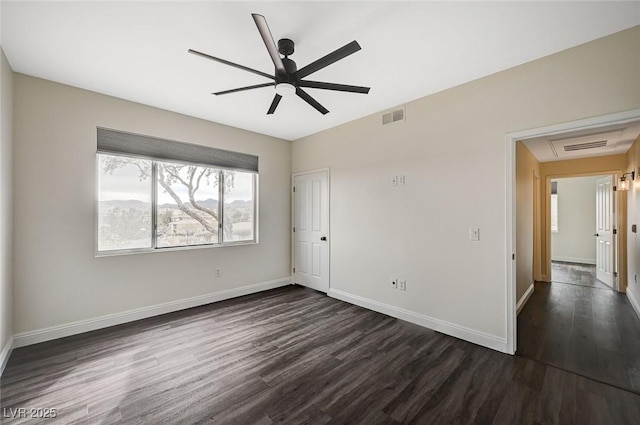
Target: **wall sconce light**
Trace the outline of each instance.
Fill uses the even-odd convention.
[[[630,180],[635,180],[635,171],[632,171],[628,173],[624,173],[620,178],[619,183],[617,190],[623,191],[627,191],[629,188],[630,184],[629,179],[625,176],[630,175]]]

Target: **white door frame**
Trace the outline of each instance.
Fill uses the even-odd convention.
[[[331,236],[330,228],[331,206],[331,181],[330,168],[321,168],[317,169],[293,173],[292,172],[291,181],[291,224],[290,228],[291,242],[291,284],[295,284],[294,279],[293,268],[295,264],[295,236],[293,230],[293,225],[295,218],[295,205],[293,189],[295,180],[295,177],[308,174],[312,174],[321,172],[325,172],[327,176],[327,206],[328,210],[327,219],[327,234],[328,242],[327,247],[328,277],[328,289],[331,288]]]
[[[618,124],[622,124],[640,119],[640,108],[632,110],[548,126],[509,133],[505,134],[506,164],[506,250],[505,254],[506,286],[505,304],[506,320],[505,330],[507,339],[506,349],[508,354],[515,354],[517,337],[516,333],[517,329],[516,298],[516,264],[515,260],[516,234],[515,176],[516,156],[516,150],[515,143],[520,140],[543,136],[548,136],[573,131],[591,129]]]

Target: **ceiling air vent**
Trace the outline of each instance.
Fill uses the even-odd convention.
[[[598,148],[605,147],[607,144],[607,140],[602,140],[598,141],[567,145],[563,146],[565,152],[577,151],[582,150]]]
[[[402,108],[383,114],[382,119],[382,124],[385,125],[400,121],[404,121],[405,119],[405,109],[403,106]]]

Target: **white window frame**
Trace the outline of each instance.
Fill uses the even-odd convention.
[[[99,196],[96,196],[94,224],[95,228],[94,241],[94,249],[96,257],[160,252],[222,247],[227,246],[250,245],[258,244],[258,173],[245,170],[237,170],[190,162],[169,160],[161,161],[149,157],[101,152],[96,152],[95,194],[99,195],[100,155],[118,156],[148,160],[152,162],[151,188],[151,225],[152,229],[151,242],[151,247],[100,251],[98,247],[99,233]],[[181,246],[163,247],[157,247],[157,204],[158,200],[157,187],[157,162],[179,163],[192,166],[200,166],[215,169],[219,173],[218,182],[219,197],[218,202],[218,242],[214,243]],[[224,215],[224,171],[234,171],[253,174],[252,188],[253,206],[253,239],[249,240],[225,242],[223,237]]]

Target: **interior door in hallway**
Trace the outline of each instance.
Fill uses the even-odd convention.
[[[323,292],[328,292],[329,286],[329,247],[328,243],[329,215],[328,170],[310,173],[294,175],[294,231],[293,235],[294,243],[294,282]]]
[[[613,287],[614,257],[613,230],[613,176],[609,176],[598,179],[596,183],[596,278],[609,286]]]

